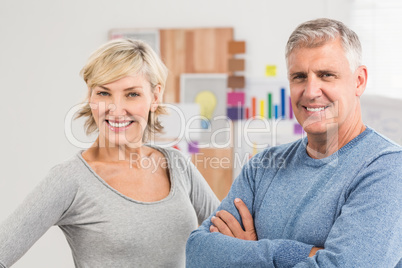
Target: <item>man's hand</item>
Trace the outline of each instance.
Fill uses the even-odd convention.
[[[325,248],[316,247],[312,247],[312,248],[308,257],[312,257],[316,254],[318,250],[324,249]]]
[[[245,230],[243,230],[240,224],[234,216],[228,212],[224,210],[218,211],[215,216],[213,216],[211,220],[213,225],[210,226],[210,232],[219,232],[225,235],[245,240],[258,240],[254,225],[253,219],[247,207],[241,199],[237,198],[233,201],[241,217]]]

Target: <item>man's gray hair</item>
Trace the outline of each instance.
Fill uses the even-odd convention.
[[[286,62],[288,62],[288,58],[292,51],[297,48],[306,47],[310,48],[322,46],[327,42],[335,39],[339,37],[341,38],[342,45],[345,52],[345,55],[348,60],[350,67],[353,73],[361,64],[362,56],[362,51],[361,44],[357,35],[357,34],[340,21],[324,18],[308,21],[301,24],[295,29],[289,38],[286,47]]]

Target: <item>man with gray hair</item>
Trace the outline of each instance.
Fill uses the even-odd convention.
[[[367,78],[367,68],[361,64],[361,45],[356,34],[339,21],[327,19],[318,19],[300,24],[289,38],[286,49],[286,59],[293,112],[307,134],[305,138],[292,143],[266,149],[251,159],[234,182],[229,193],[212,216],[190,235],[186,251],[187,267],[402,267],[402,148],[362,123],[360,105],[360,97],[366,88]],[[269,166],[269,161],[284,163],[278,167]]]

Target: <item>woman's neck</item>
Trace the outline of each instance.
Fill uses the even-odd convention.
[[[93,161],[110,162],[131,161],[133,158],[136,159],[143,156],[148,153],[145,146],[143,146],[142,142],[140,143],[126,145],[106,144],[108,143],[100,144],[99,141],[99,136],[98,139],[94,142],[92,146],[83,153],[83,155],[86,160]]]

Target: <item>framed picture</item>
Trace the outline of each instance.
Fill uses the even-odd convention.
[[[158,136],[157,139],[160,145],[166,146],[166,144],[173,146],[177,142],[183,140],[187,142],[187,143],[192,142],[197,144],[200,139],[200,134],[195,132],[194,134],[191,130],[194,129],[199,129],[201,125],[200,121],[190,121],[191,118],[200,114],[200,106],[195,103],[176,103],[174,104],[162,104],[167,113],[159,116],[159,120],[164,128],[163,133]]]
[[[230,143],[230,123],[226,116],[227,90],[227,84],[228,74],[182,74],[180,77],[180,103],[198,103],[200,106],[200,115],[198,118],[201,124],[200,135],[201,133],[200,146],[207,148],[207,147],[220,148],[228,147]]]

